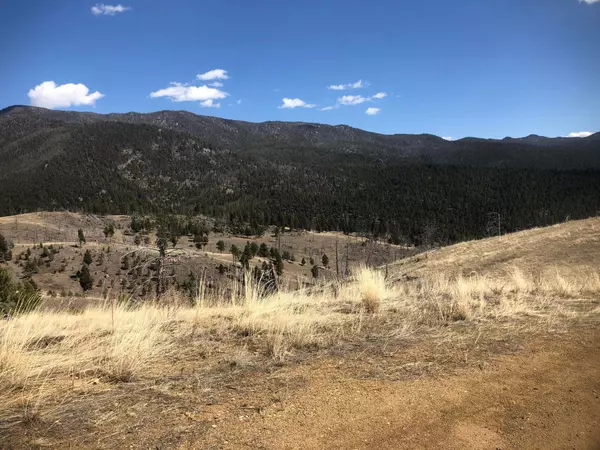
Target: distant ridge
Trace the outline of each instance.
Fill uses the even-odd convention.
[[[212,126],[231,127],[248,130],[254,133],[267,132],[271,131],[276,133],[278,128],[296,129],[308,133],[324,133],[323,139],[346,139],[350,140],[363,139],[372,140],[377,138],[389,141],[397,140],[405,143],[419,140],[436,141],[440,144],[447,142],[476,141],[507,142],[543,146],[561,145],[576,141],[596,140],[600,138],[600,131],[586,138],[548,137],[533,134],[523,137],[507,137],[500,139],[473,137],[467,137],[452,141],[447,141],[438,136],[426,133],[416,134],[407,134],[403,133],[385,134],[365,131],[344,124],[328,125],[318,123],[273,121],[253,122],[219,118],[212,116],[200,115],[184,110],[164,110],[147,113],[132,112],[100,114],[92,112],[83,112],[59,110],[54,110],[24,105],[13,105],[0,110],[0,116],[7,114],[21,114],[44,117],[56,120],[62,120],[69,123],[90,123],[96,121],[118,121],[130,123],[144,123],[161,126],[178,131],[183,131],[200,136],[207,131],[201,127],[211,124]]]

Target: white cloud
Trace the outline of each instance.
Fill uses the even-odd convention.
[[[239,106],[242,102],[242,100],[240,99],[239,100],[238,98],[237,103]]]
[[[581,3],[583,2],[587,4],[591,4],[595,3],[600,2],[600,0],[579,0],[580,4]]]
[[[327,111],[331,110],[336,109],[340,106],[336,104],[336,105],[324,107],[319,110],[323,111]]]
[[[220,108],[221,104],[219,103],[214,103],[214,100],[212,99],[208,99],[206,100],[201,102],[200,105],[203,107],[209,107]]]
[[[27,92],[30,99],[31,105],[41,107],[52,109],[58,107],[67,108],[74,105],[94,105],[97,100],[101,99],[104,95],[97,91],[89,95],[89,88],[83,84],[74,84],[70,83],[57,86],[54,81],[46,81]]]
[[[91,12],[95,15],[107,15],[114,16],[115,14],[124,12],[131,9],[131,7],[127,7],[122,5],[108,5],[99,3],[91,7]]]
[[[380,92],[376,94],[371,98],[380,99],[382,99],[386,97],[387,97],[387,93],[383,92]]]
[[[223,87],[223,83],[216,81],[217,82],[210,83],[207,85],[214,87]]]
[[[368,115],[375,115],[379,113],[380,112],[380,108],[370,107],[364,112]]]
[[[370,100],[370,99],[359,95],[357,96],[348,95],[338,98],[338,103],[345,105],[355,105],[363,103]]]
[[[229,77],[226,70],[220,69],[215,69],[205,73],[197,75],[197,79],[204,81],[213,80],[225,80],[229,78]]]
[[[298,98],[293,99],[287,98],[283,98],[282,100],[282,104],[277,108],[282,109],[292,109],[298,107],[309,108],[313,108],[317,105],[313,104],[308,104],[306,103],[302,100]]]
[[[328,86],[328,89],[333,90],[338,90],[355,89],[364,87],[364,84],[362,80],[358,80],[357,82],[345,84],[333,85]]]
[[[573,138],[584,138],[589,136],[593,134],[595,134],[591,132],[584,131],[580,132],[575,132],[571,133],[566,137]],[[594,0],[596,1],[600,1],[600,0]]]
[[[170,87],[150,93],[151,98],[169,97],[173,102],[194,101],[204,102],[210,99],[212,103],[201,106],[218,107],[212,101],[222,99],[228,96],[228,93],[215,88],[209,87],[205,85],[199,86],[191,86],[178,83],[171,83]]]
[[[453,141],[453,137],[451,136],[444,136],[446,137],[442,137],[442,139],[449,141]]]

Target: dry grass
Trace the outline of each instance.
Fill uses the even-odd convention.
[[[568,272],[553,268],[540,272],[527,272],[514,267],[502,279],[473,274],[469,277],[438,274],[409,282],[390,284],[379,271],[362,267],[345,283],[324,284],[309,290],[283,291],[267,295],[249,278],[245,286],[234,286],[211,296],[202,291],[198,293],[194,306],[190,306],[173,292],[159,302],[130,307],[110,302],[86,309],[80,313],[34,311],[0,323],[0,389],[14,399],[0,416],[0,422],[19,418],[21,424],[43,420],[49,409],[44,409],[46,399],[53,398],[75,379],[90,383],[100,380],[111,383],[134,381],[150,374],[158,360],[168,360],[174,354],[184,354],[189,343],[210,335],[215,341],[228,343],[230,362],[240,358],[246,366],[253,357],[247,349],[248,344],[267,357],[280,363],[301,350],[323,349],[344,341],[351,341],[364,330],[364,325],[385,327],[388,335],[406,339],[418,332],[433,329],[443,332],[445,325],[455,322],[505,323],[509,330],[538,327],[548,330],[587,314],[597,314],[600,310],[593,302],[600,290],[600,274],[593,270]],[[587,309],[581,310],[581,304],[588,304]]]

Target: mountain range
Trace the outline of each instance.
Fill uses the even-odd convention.
[[[64,209],[114,213],[174,212],[183,213],[201,212],[233,222],[276,224],[322,229],[366,230],[409,237],[414,242],[427,230],[437,229],[441,240],[451,241],[485,235],[485,215],[491,211],[504,212],[506,231],[574,217],[586,217],[600,211],[600,132],[585,138],[550,138],[533,135],[522,138],[489,139],[471,138],[449,141],[430,134],[378,134],[342,125],[334,126],[300,122],[273,122],[253,123],[192,114],[186,111],[110,114],[51,110],[26,106],[14,106],[0,110],[0,215],[40,209]]]
[[[161,111],[149,113],[125,113],[99,114],[86,112],[61,111],[18,105],[0,110],[0,148],[13,143],[15,139],[30,139],[32,135],[61,133],[67,127],[83,127],[94,124],[119,122],[135,125],[144,124],[187,134],[197,137],[218,147],[234,151],[255,150],[289,145],[323,148],[340,153],[355,153],[384,158],[407,159],[434,164],[449,164],[475,166],[537,167],[563,169],[584,169],[600,167],[600,132],[585,138],[547,137],[535,135],[520,138],[488,139],[469,137],[452,142],[430,134],[399,134],[387,135],[369,132],[344,125],[327,125],[315,123],[273,121],[258,123],[224,119],[210,116],[197,115],[186,111]]]

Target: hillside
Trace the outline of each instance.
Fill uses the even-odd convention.
[[[600,219],[595,218],[460,244],[405,259],[391,267],[387,281],[383,271],[355,267],[352,276],[338,283],[326,281],[310,289],[262,294],[250,283],[239,294],[199,291],[192,306],[173,292],[157,303],[126,307],[112,297],[102,304],[21,314],[0,323],[0,387],[3,392],[3,407],[0,411],[0,437],[7,448],[172,448],[176,449],[233,448],[297,449],[304,449],[493,448],[596,448],[599,441],[598,424],[600,295]],[[56,233],[57,216],[26,215],[19,226],[47,228],[47,233]],[[65,224],[78,227],[82,217],[64,215]]]
[[[6,266],[16,279],[28,278],[33,280],[49,304],[77,304],[81,296],[98,301],[115,292],[143,299],[142,286],[145,282],[148,295],[153,295],[154,291],[147,275],[134,269],[149,257],[149,249],[155,249],[156,228],[139,234],[131,229],[132,218],[128,216],[100,216],[62,212],[42,212],[0,217],[0,234],[13,246],[11,262]],[[180,236],[176,244],[170,243],[168,253],[176,257],[173,282],[180,287],[190,279],[190,272],[196,277],[200,274],[215,287],[225,287],[233,277],[241,275],[241,269],[235,269],[230,249],[233,244],[243,251],[247,244],[266,245],[269,249],[278,248],[283,255],[281,283],[289,287],[315,283],[311,270],[314,264],[320,266],[319,279],[331,279],[362,264],[384,265],[406,255],[416,253],[415,249],[371,241],[358,236],[339,233],[318,233],[303,231],[286,231],[276,238],[270,229],[260,236],[248,236],[233,234],[226,230],[214,231],[207,226],[205,245],[196,247],[193,234]],[[89,252],[93,261],[89,266],[94,283],[88,291],[82,292],[76,273],[81,269],[85,252]],[[261,268],[263,263],[274,259],[267,255],[254,255],[249,262],[249,269]],[[107,237],[103,232],[106,226],[113,224],[114,235]],[[80,246],[78,240],[78,229],[83,231],[87,242]],[[196,217],[193,222],[200,224],[211,223],[206,218]],[[322,265],[322,255],[327,255],[329,261],[328,268]],[[223,241],[224,249],[218,250],[218,241]],[[219,273],[219,265],[225,266],[225,272]],[[36,260],[34,270],[28,264]],[[122,261],[128,254],[128,264]]]
[[[502,233],[595,215],[600,208],[600,143],[597,134],[584,139],[533,139],[535,146],[526,138],[523,142],[468,139],[452,142],[430,135],[381,135],[347,127],[300,123],[270,122],[258,124],[214,118],[177,111],[101,115],[16,106],[0,111],[0,213],[5,215],[40,210],[74,210],[104,214],[163,213],[203,214],[237,224],[281,225],[296,228],[368,233],[390,239],[392,243],[441,244],[486,236],[490,233],[490,213],[500,214]]]

